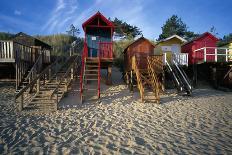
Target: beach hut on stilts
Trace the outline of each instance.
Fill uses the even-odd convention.
[[[155,102],[159,102],[160,98],[160,91],[162,90],[163,86],[163,56],[161,55],[154,55],[154,47],[156,46],[147,39],[143,37],[140,37],[140,38],[136,40],[128,46],[125,48],[124,53],[125,77],[131,91],[133,91],[133,88],[135,84],[138,88],[140,93],[141,99],[141,101],[154,100]],[[152,92],[152,97],[154,98],[150,98],[149,94],[151,94],[148,92]]]
[[[82,54],[82,67],[80,81],[80,93],[81,101],[83,102],[85,96],[92,91],[97,93],[97,97],[100,98],[100,89],[101,73],[101,69],[106,69],[107,71],[107,76],[106,81],[107,85],[112,83],[111,77],[113,58],[113,38],[114,26],[112,22],[105,17],[99,12],[95,14],[82,24],[83,29],[85,34],[84,47]],[[93,88],[90,88],[90,82],[93,86],[93,83],[96,83]]]
[[[168,81],[168,77],[174,84],[178,92],[183,94],[188,93],[186,94],[191,95],[192,89],[191,83],[186,73],[185,72],[184,68],[187,68],[188,64],[188,54],[186,53],[181,53],[181,45],[188,41],[185,40],[185,39],[177,35],[173,35],[169,37],[159,41],[156,45],[155,50],[155,54],[162,54],[163,56],[164,63],[165,73],[168,73],[165,81]]]
[[[205,79],[210,80],[215,88],[217,88],[224,85],[225,86],[232,81],[232,75],[231,77],[232,72],[231,65],[232,64],[231,53],[232,49],[229,47],[217,47],[217,43],[219,39],[210,33],[206,32],[189,42],[188,42],[182,46],[182,53],[188,53],[189,57],[188,56],[189,66],[192,70],[193,74],[193,81],[196,86],[197,84],[198,79],[200,80]]]

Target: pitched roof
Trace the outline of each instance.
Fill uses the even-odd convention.
[[[35,44],[34,40],[35,41],[41,45],[41,44],[47,48],[50,49],[52,48],[50,45],[34,37],[22,32],[20,32],[16,34],[15,35],[13,39],[13,40],[17,40],[18,41],[17,37],[22,37],[23,36],[27,38],[28,41],[28,39],[33,40],[33,41]],[[32,45],[28,45],[30,46],[33,46],[34,44]]]
[[[154,47],[156,46],[149,40],[142,36],[143,37],[141,37],[134,41],[130,44],[124,49],[123,53],[125,53],[128,48],[134,44],[140,41],[140,40],[144,40],[148,42]]]
[[[108,26],[113,27],[114,27],[114,24],[103,15],[98,11],[97,13],[92,16],[86,21],[82,24],[83,29],[85,27],[89,24],[96,18],[100,17],[100,19],[104,21]]]
[[[183,45],[183,46],[193,42],[201,39],[206,36],[209,36],[210,37],[216,41],[220,40],[219,39],[210,33],[208,32],[206,32],[202,34],[188,42]]]
[[[183,38],[177,35],[173,35],[171,36],[160,41],[160,42],[164,42],[170,40],[174,38],[176,38],[183,42],[187,42],[188,41]]]

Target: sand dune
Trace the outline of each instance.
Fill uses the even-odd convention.
[[[161,104],[147,103],[140,103],[138,92],[131,94],[123,83],[115,80],[113,87],[104,86],[101,101],[89,101],[83,105],[78,104],[78,97],[73,93],[69,94],[69,99],[64,99],[60,105],[61,110],[51,114],[34,115],[23,113],[17,113],[15,110],[13,97],[14,87],[9,85],[0,86],[0,154],[18,154],[22,153],[35,154],[82,154],[86,153],[95,154],[184,154],[232,154],[232,93],[221,92],[207,88],[194,90],[193,97],[187,97],[176,95],[175,92],[171,91],[161,97]]]

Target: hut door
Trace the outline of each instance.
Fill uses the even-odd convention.
[[[97,57],[98,55],[98,50],[99,46],[98,48],[99,37],[97,36],[91,36],[91,46],[89,50],[89,57]]]
[[[174,55],[175,54],[180,53],[180,48],[178,44],[173,44],[171,48],[171,49]]]

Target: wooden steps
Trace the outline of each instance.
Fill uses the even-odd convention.
[[[84,65],[83,68],[82,78],[80,83],[81,89],[81,99],[82,103],[84,101],[84,97],[91,92],[91,93],[95,93],[98,94],[98,99],[100,96],[100,63],[99,59],[92,59],[86,58],[84,63],[82,64]],[[97,81],[97,86],[94,88],[89,88],[89,87],[92,83],[92,86],[94,82],[96,83]]]
[[[70,60],[69,59],[65,65],[64,64],[65,67],[60,68],[58,72],[57,71],[57,70],[51,75],[51,79],[38,79],[43,76],[41,75],[40,75],[34,80],[32,84],[31,83],[25,87],[26,88],[21,91],[20,90],[16,96],[16,99],[20,97],[20,102],[21,104],[19,109],[28,111],[33,112],[33,111],[40,112],[52,112],[57,110],[58,104],[68,90],[68,88],[74,77],[74,70],[80,68],[80,63],[77,63],[79,59],[76,57]],[[35,87],[32,92],[34,94],[31,94],[27,91],[25,91],[31,87],[29,86]],[[47,68],[41,73],[46,72],[47,72],[48,68]],[[24,101],[25,97],[28,98]]]
[[[147,96],[147,95],[149,92],[153,92],[154,100],[157,103],[159,103],[160,98],[159,93],[159,84],[157,76],[155,71],[154,70],[153,66],[154,61],[151,61],[149,57],[147,58],[148,64],[148,68],[146,69],[139,69],[137,65],[137,61],[135,55],[132,59],[132,67],[135,73],[136,78],[137,86],[139,90],[141,98],[142,103],[143,102],[148,99]]]

